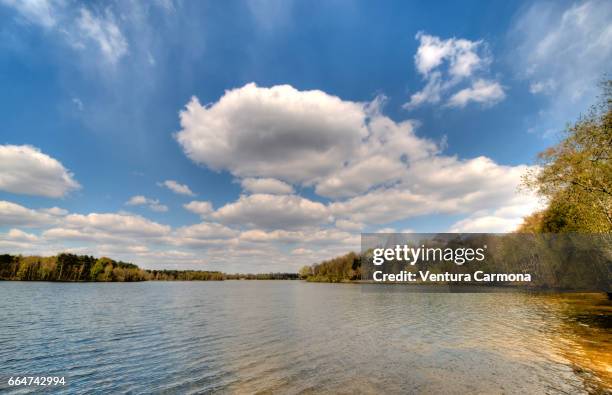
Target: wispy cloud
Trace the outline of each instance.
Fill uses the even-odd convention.
[[[508,44],[512,49],[508,61],[513,66],[518,77],[528,83],[530,93],[537,95],[547,103],[536,120],[538,131],[543,134],[550,129],[560,130],[568,122],[572,121],[594,101],[598,91],[598,81],[612,72],[612,2],[603,0],[591,0],[574,3],[539,2],[531,5],[516,16],[508,38]]]
[[[57,22],[56,14],[57,12],[57,8],[63,7],[63,1],[45,0],[0,0],[0,3],[13,8],[18,11],[19,15],[27,21],[31,23],[40,25],[46,28],[51,28],[55,26]]]
[[[33,0],[29,1],[7,0],[0,0],[0,3],[12,8],[17,12],[18,16],[33,24],[49,30],[55,32],[57,37],[61,37],[72,47],[78,50],[84,50],[93,46],[97,48],[103,59],[109,63],[114,64],[129,52],[128,42],[116,21],[116,17],[110,7],[101,12],[90,8],[82,7],[78,8],[72,7],[70,3],[62,0]]]
[[[77,48],[83,45],[83,41],[80,37],[84,37],[97,45],[104,56],[110,63],[115,63],[123,56],[128,53],[128,45],[126,40],[118,26],[115,22],[114,17],[111,11],[107,9],[105,13],[100,15],[95,15],[86,8],[81,8],[79,16],[76,21],[76,25],[79,34],[79,38],[75,37],[73,43]]]
[[[185,184],[181,184],[174,180],[165,180],[165,181],[156,183],[158,186],[166,188],[177,194],[189,196],[195,196],[195,193]]]

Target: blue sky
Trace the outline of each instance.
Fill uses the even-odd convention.
[[[610,70],[612,50],[612,4],[604,1],[570,2],[378,2],[358,1],[122,2],[28,1],[0,0],[0,106],[2,113],[0,153],[0,249],[9,252],[51,254],[70,251],[128,259],[147,267],[192,267],[233,271],[295,270],[299,265],[358,248],[360,231],[509,231],[542,202],[528,192],[516,192],[521,176],[533,165],[536,153],[557,141],[565,123],[573,121],[595,101],[598,81]]]

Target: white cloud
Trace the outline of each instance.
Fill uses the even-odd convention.
[[[58,241],[64,243],[74,241],[85,241],[98,243],[102,242],[111,243],[122,243],[126,241],[123,237],[104,231],[89,229],[75,229],[59,227],[48,229],[42,232],[42,236],[45,240],[52,241]]]
[[[214,212],[212,217],[222,223],[231,225],[248,226],[265,229],[292,229],[318,225],[326,223],[330,220],[327,207],[321,203],[316,202],[294,195],[254,194],[256,195],[242,196],[235,202],[227,204]]]
[[[485,157],[462,160],[443,155],[440,146],[434,142],[417,136],[413,121],[396,122],[382,114],[383,97],[376,98],[373,102],[359,105],[328,96],[322,92],[315,94],[326,107],[318,117],[311,108],[311,92],[301,92],[289,87],[258,88],[253,83],[242,88],[228,92],[216,103],[203,107],[193,100],[188,106],[197,105],[182,116],[183,137],[196,147],[199,142],[211,156],[206,158],[208,166],[215,164],[238,175],[256,169],[260,178],[243,180],[244,189],[257,192],[257,183],[278,184],[277,179],[266,180],[271,177],[282,177],[285,181],[313,186],[316,194],[333,199],[329,204],[318,203],[295,195],[276,195],[260,193],[242,197],[210,214],[211,207],[203,206],[205,215],[224,224],[255,229],[241,239],[263,237],[260,232],[273,229],[283,230],[317,226],[329,226],[334,219],[338,228],[356,232],[367,225],[388,223],[428,214],[471,214],[482,209],[491,210],[506,206],[517,199],[517,190],[527,166],[502,166]],[[303,116],[306,112],[319,121],[326,118],[339,120],[343,113],[331,114],[344,107],[339,101],[355,112],[356,121],[346,125],[355,129],[351,134],[342,129],[347,136],[360,136],[359,142],[346,144],[344,139],[328,139],[323,151],[344,152],[333,164],[315,169],[303,163],[297,152],[301,148],[297,133],[314,135],[328,134],[330,129],[328,124],[314,124],[305,132]],[[464,104],[473,101],[484,103],[503,95],[503,90],[496,88],[498,83],[475,79],[474,88],[456,96],[453,103]],[[287,150],[297,150],[282,163],[274,158],[269,146],[260,142],[262,136],[280,136],[279,141],[296,142],[287,146]],[[234,129],[227,126],[238,121],[228,118],[227,114],[249,118],[254,126],[250,127],[247,122]],[[217,158],[213,155],[227,149],[234,152]],[[283,172],[289,169],[296,173],[284,179]],[[191,139],[206,134],[206,140]],[[469,60],[458,60],[453,65],[463,64]],[[237,151],[232,145],[250,152]],[[308,103],[308,110],[303,110],[304,102]],[[219,118],[218,111],[227,115]],[[282,184],[287,191],[291,185]],[[253,141],[258,144],[242,145]],[[458,76],[466,73],[454,71]]]
[[[536,204],[538,200],[535,196],[518,191],[522,176],[528,170],[528,166],[500,166],[485,156],[468,160],[458,160],[457,158],[440,156],[413,163],[407,172],[404,183],[390,188],[381,188],[345,201],[331,203],[330,210],[336,218],[371,224],[384,224],[425,214],[469,214],[485,209],[494,209],[512,204]]]
[[[328,174],[338,168],[360,144],[361,139],[367,136],[365,104],[345,101],[321,91],[299,91],[287,85],[262,88],[251,83],[239,88],[227,91],[218,101],[204,107],[194,97],[180,114],[181,129],[175,136],[187,156],[194,161],[216,170],[228,170],[237,177],[256,177],[277,178],[285,181],[312,183],[321,175]]]
[[[79,183],[73,178],[73,174],[69,171],[57,160],[41,152],[38,148],[27,145],[18,146],[14,145],[0,145],[0,190],[18,194],[36,195],[50,197],[61,197],[72,191],[80,188]]]
[[[113,246],[118,251],[122,249],[126,252],[136,253],[135,249],[127,247],[137,244],[142,246],[155,248],[161,245],[170,243],[173,239],[171,227],[157,223],[137,215],[122,213],[91,213],[86,215],[78,214],[70,214],[54,222],[56,226],[42,231],[41,243],[59,246],[60,250],[64,250],[66,246],[77,245],[82,249],[81,253],[103,253],[100,243],[106,243]]]
[[[24,226],[31,227],[48,225],[57,222],[57,217],[51,213],[47,212],[45,209],[39,210],[30,209],[15,203],[6,201],[0,201],[0,226]]]
[[[267,231],[259,229],[252,229],[241,232],[240,237],[241,241],[256,243],[282,242],[285,243],[295,243],[301,240],[303,234],[295,231],[279,230]]]
[[[37,235],[25,232],[19,229],[11,228],[8,233],[7,236],[10,240],[26,242],[33,242],[38,240],[38,236]]]
[[[612,71],[612,5],[611,1],[601,0],[592,0],[569,3],[559,2],[536,2],[516,16],[514,24],[509,35],[508,44],[512,49],[509,53],[508,63],[515,67],[517,76],[529,82],[529,91],[534,94],[545,94],[549,104],[535,121],[538,131],[543,132],[550,129],[561,130],[566,123],[574,120],[593,103],[598,93],[597,82]]]
[[[40,209],[41,212],[49,214],[53,216],[63,216],[68,214],[68,210],[63,209],[58,207],[51,207],[53,208],[48,208]]]
[[[459,221],[451,228],[450,232],[467,233],[499,233],[510,232],[516,229],[521,222],[522,222],[520,218],[506,218],[489,215],[472,217]]]
[[[426,83],[423,89],[411,95],[410,101],[404,105],[404,109],[411,109],[426,103],[433,104],[439,103],[453,89],[465,82],[472,86],[463,89],[451,95],[449,105],[456,107],[462,107],[470,101],[475,101],[485,104],[492,105],[502,100],[505,96],[502,86],[496,81],[485,81],[481,78],[477,78],[477,73],[486,73],[492,60],[484,41],[471,41],[466,39],[450,38],[445,40],[438,37],[419,32],[415,37],[421,42],[414,57],[416,70],[422,75]]]
[[[218,223],[207,222],[203,222],[198,224],[181,227],[176,230],[175,235],[178,239],[180,244],[181,243],[187,244],[192,243],[198,244],[198,241],[207,240],[220,240],[218,239],[226,240],[237,236],[239,232]]]
[[[199,215],[199,216],[203,218],[209,215],[214,211],[212,203],[208,201],[192,201],[182,206],[189,211]]]
[[[336,228],[346,231],[360,231],[366,226],[362,223],[356,222],[344,219],[338,219],[335,223]]]
[[[485,210],[476,212],[464,219],[457,222],[451,226],[449,232],[474,233],[502,233],[515,231],[523,223],[523,218],[534,212],[543,208],[543,202],[533,198],[517,198],[507,206],[493,210]]]
[[[438,151],[436,144],[415,135],[412,121],[397,123],[382,115],[381,110],[384,98],[380,97],[369,103],[356,103],[342,100],[319,91],[300,92],[289,86],[279,86],[262,89],[251,83],[242,88],[227,92],[218,102],[203,108],[194,98],[181,115],[183,130],[176,136],[188,155],[198,163],[204,163],[215,169],[226,169],[238,176],[255,175],[263,178],[247,178],[241,183],[245,189],[254,193],[289,193],[293,188],[278,179],[308,186],[314,185],[316,193],[322,196],[336,198],[353,196],[377,186],[391,185],[400,179],[409,162],[429,156]]]
[[[354,196],[367,191],[374,186],[398,180],[406,170],[406,166],[397,158],[380,155],[375,155],[365,158],[341,169],[332,176],[328,177],[318,184],[316,188],[316,193],[322,196],[333,197],[339,197]]]
[[[251,193],[258,193],[281,194],[290,194],[294,192],[292,186],[284,182],[271,178],[248,178],[241,180],[241,185],[244,190]]]
[[[126,202],[126,205],[146,205],[149,201],[149,199],[141,195],[137,195],[132,197]]]
[[[169,226],[160,224],[149,220],[143,217],[135,215],[114,213],[91,213],[86,215],[76,214],[70,214],[63,218],[63,225],[68,228],[79,229],[87,231],[100,231],[115,234],[139,237],[159,237],[168,235],[171,229]]]
[[[125,204],[131,206],[139,206],[143,205],[146,206],[153,211],[158,212],[164,212],[168,211],[168,207],[160,203],[159,200],[155,199],[148,198],[142,195],[135,195],[130,198]]]
[[[309,228],[304,230],[276,230],[268,231],[260,229],[254,229],[241,232],[239,239],[242,242],[257,243],[278,243],[282,245],[290,245],[301,244],[309,246],[312,249],[321,249],[325,246],[333,245],[351,249],[359,247],[360,236],[356,234],[332,228]]]
[[[168,180],[161,182],[157,183],[158,186],[166,187],[167,188],[173,192],[177,194],[189,196],[195,196],[195,193],[185,184],[181,184],[176,181],[172,180]]]
[[[454,38],[443,40],[438,37],[419,32],[415,37],[421,42],[415,56],[415,65],[418,71],[423,75],[427,75],[433,70],[438,68],[446,60],[449,64],[449,74],[458,77],[469,77],[476,70],[484,66],[489,61],[487,57],[478,52],[483,43],[482,41],[472,41],[465,39],[458,39]]]
[[[410,109],[426,103],[433,104],[440,102],[443,93],[447,88],[449,84],[442,81],[442,76],[440,72],[434,72],[427,76],[425,87],[421,90],[412,94],[408,103],[404,104],[403,108]]]
[[[503,88],[498,82],[479,79],[474,82],[471,87],[463,89],[453,95],[449,100],[448,105],[454,107],[464,107],[471,101],[487,106],[492,105],[504,99],[505,95]]]
[[[378,110],[371,113],[368,125],[369,136],[345,163],[342,167],[332,174],[320,180],[316,186],[315,192],[320,195],[333,198],[349,197],[361,194],[373,188],[383,186],[391,186],[398,183],[405,177],[411,165],[439,154],[440,148],[433,142],[427,139],[416,136],[413,122],[407,121],[397,123],[385,116]]]

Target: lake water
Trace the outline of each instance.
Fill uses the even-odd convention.
[[[0,282],[0,392],[10,376],[30,375],[65,376],[68,383],[62,390],[71,393],[125,392],[138,393],[198,393],[205,392],[244,393],[262,392],[283,393],[319,392],[364,393],[609,393],[612,387],[612,336],[610,303],[601,295],[532,295],[516,293],[461,294],[397,292],[397,288],[381,285],[317,284],[294,281],[229,281],[221,282],[70,283]],[[25,392],[41,388],[12,387],[12,391]]]

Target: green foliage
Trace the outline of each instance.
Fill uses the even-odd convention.
[[[334,258],[330,260],[315,264],[310,267],[304,267],[300,270],[300,274],[304,273],[307,280],[317,282],[338,282],[353,281],[361,279],[361,257],[353,252],[346,254],[346,255]]]
[[[141,269],[131,263],[118,262],[108,258],[95,259],[94,257],[83,255],[81,256],[63,253],[52,257],[0,255],[0,279],[5,280],[40,281],[143,281],[149,279],[150,275],[147,271]]]
[[[222,272],[214,271],[199,271],[189,270],[185,271],[177,270],[151,270],[149,272],[151,276],[151,280],[168,281],[219,281],[224,280],[224,275]]]
[[[535,191],[540,195],[548,199],[548,208],[527,218],[519,231],[524,232],[573,232],[606,233],[612,232],[612,79],[603,83],[603,93],[602,100],[590,109],[589,113],[567,129],[565,138],[555,146],[540,153],[539,158],[541,167],[539,171],[527,174],[524,180],[525,186]]]
[[[300,278],[305,279],[306,279],[311,276],[312,276],[313,272],[311,266],[305,265],[307,266],[304,266],[300,269],[299,274]]]
[[[236,274],[225,274],[225,279],[232,280],[296,280],[300,278],[298,273],[282,273],[278,272],[276,273],[263,273],[251,274],[253,273],[245,274],[238,273]]]
[[[104,264],[101,259],[98,259],[94,265],[91,269],[90,276],[90,281],[94,281],[98,280],[100,275],[104,272]]]
[[[228,274],[217,271],[179,270],[144,270],[131,263],[116,261],[106,257],[96,258],[85,255],[81,256],[63,253],[56,256],[49,257],[29,256],[15,256],[7,254],[0,255],[0,280],[45,281],[59,281],[82,282],[88,281],[105,282],[127,282],[152,280],[163,281],[220,281],[228,279],[243,280],[276,280],[299,279],[299,275],[295,273]]]

